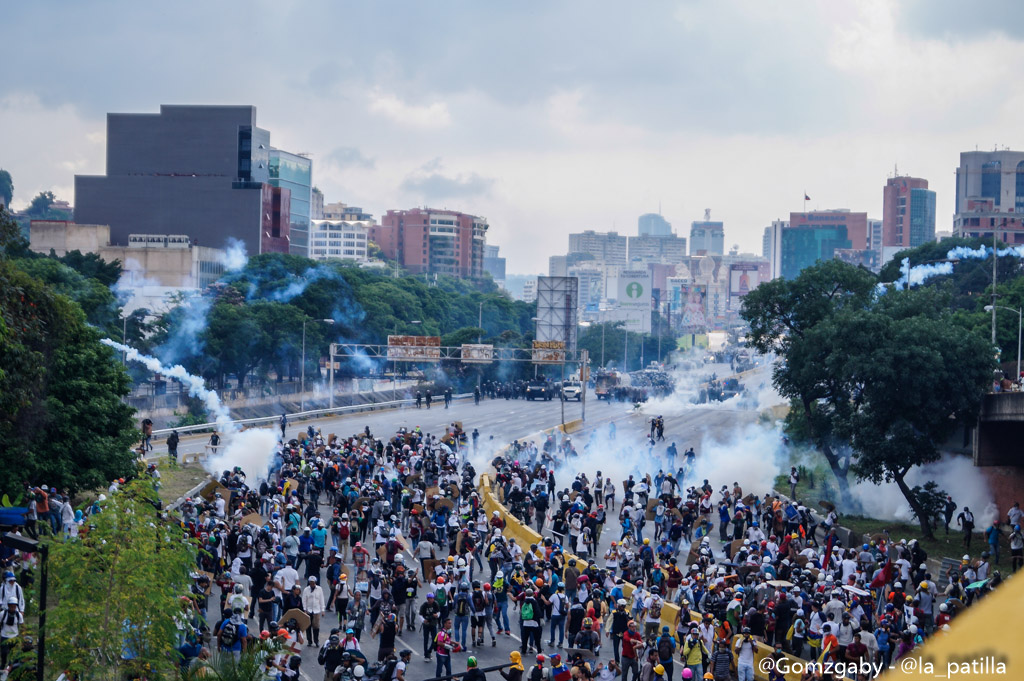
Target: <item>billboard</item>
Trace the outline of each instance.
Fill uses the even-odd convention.
[[[534,340],[532,350],[532,361],[535,363],[554,364],[558,364],[565,361],[565,344],[561,341],[548,341]]]
[[[429,362],[441,360],[441,346],[440,337],[388,335],[387,360],[392,361]]]
[[[621,271],[618,276],[618,290],[617,299],[620,308],[630,310],[651,311],[651,277],[649,271],[645,270]]]
[[[686,333],[699,333],[707,330],[706,306],[707,286],[700,284],[684,284],[679,288],[682,301],[682,308],[679,325],[680,329]]]
[[[536,339],[540,341],[558,341],[564,343],[563,348],[575,349],[577,334],[577,312],[579,305],[579,279],[575,277],[537,277],[537,312]]]
[[[494,358],[493,345],[487,344],[463,344],[461,347],[461,359],[463,363],[488,363],[492,362]]]
[[[759,263],[733,263],[729,269],[729,309],[736,311],[740,309],[743,297],[761,283],[761,269]]]

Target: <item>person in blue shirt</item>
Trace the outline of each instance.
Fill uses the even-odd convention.
[[[230,617],[219,622],[216,626],[214,633],[217,641],[218,649],[222,652],[230,652],[236,660],[240,659],[241,652],[244,648],[249,634],[243,617],[241,608],[234,608]]]

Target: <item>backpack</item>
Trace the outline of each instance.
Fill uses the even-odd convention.
[[[541,667],[539,665],[535,665],[531,670],[529,678],[529,681],[543,681],[545,674],[545,670]]]
[[[534,620],[534,611],[533,604],[529,602],[524,602],[521,609],[521,619],[525,621]]]
[[[672,640],[666,636],[660,636],[657,641],[657,651],[660,660],[671,660],[673,657],[673,653]]]
[[[445,589],[438,589],[435,593],[435,600],[437,603],[437,605],[443,607],[446,603],[447,594]]]
[[[650,610],[650,617],[660,620],[663,602],[659,597],[652,604]],[[666,657],[661,659],[667,659]]]
[[[484,610],[485,604],[484,598],[482,592],[477,591],[474,592],[472,597],[473,609],[478,612],[482,612]]]
[[[394,675],[395,670],[397,666],[397,660],[391,659],[380,672],[379,681],[391,681]]]
[[[468,599],[464,598],[457,598],[456,603],[455,610],[457,616],[465,616],[469,614],[469,604]]]
[[[227,648],[238,642],[239,632],[237,625],[232,620],[226,620],[222,626],[218,635],[218,642],[222,647]]]

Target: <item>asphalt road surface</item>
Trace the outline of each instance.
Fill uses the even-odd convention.
[[[562,422],[560,401],[551,402],[493,399],[475,405],[472,400],[455,401],[450,409],[436,403],[430,410],[410,408],[346,415],[312,422],[321,432],[345,435],[362,431],[367,424],[377,437],[387,437],[402,427],[412,428],[418,425],[426,432],[443,432],[444,427],[454,421],[461,421],[466,431],[479,430],[481,444],[492,440],[498,445],[536,435],[538,431],[556,426]],[[692,445],[700,458],[702,438],[706,435],[722,437],[734,429],[757,420],[757,411],[730,408],[696,409],[681,404],[675,409],[658,407],[665,420],[665,443],[659,443],[656,451],[663,452],[668,442],[676,441],[680,454]],[[588,396],[586,427],[572,437],[578,442],[585,442],[591,431],[616,423],[617,441],[641,443],[649,430],[649,419],[657,414],[634,411],[629,404],[598,401],[591,392]],[[452,672],[464,672],[467,654],[475,655],[481,668],[507,663],[509,651],[519,649],[518,619],[510,609],[512,636],[499,635],[495,648],[488,639],[480,649],[470,644],[468,653],[453,654]],[[403,631],[396,643],[396,649],[409,648],[413,653],[408,679],[433,678],[435,667],[434,658],[428,663],[422,656],[422,633]],[[316,662],[317,648],[302,647],[302,677],[310,681],[323,679],[323,669]],[[184,439],[179,445],[179,456],[204,450],[208,435]],[[371,661],[376,659],[378,645],[366,630],[363,635],[360,647]],[[331,628],[339,625],[337,613],[330,612],[321,617],[321,644]],[[617,524],[610,520],[601,542],[598,555],[603,555],[610,542],[617,537]],[[566,421],[579,418],[580,405],[572,402],[566,404]],[[310,422],[291,424],[287,430],[290,437]],[[601,650],[600,660],[612,659],[611,647],[607,646]],[[153,453],[156,458],[166,454],[166,447],[161,441]],[[526,654],[524,664],[533,664],[534,655]],[[569,479],[559,479],[559,487],[569,486]],[[326,518],[332,513],[329,507],[321,506]],[[499,678],[497,671],[488,673],[488,678]],[[545,655],[559,651],[545,647]],[[721,543],[714,539],[716,553]],[[426,592],[421,589],[420,602]],[[592,479],[594,471],[587,470]]]

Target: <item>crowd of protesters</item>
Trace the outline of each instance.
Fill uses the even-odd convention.
[[[208,497],[186,499],[178,509],[183,529],[201,545],[189,594],[183,594],[178,651],[183,668],[208,658],[214,649],[237,656],[256,641],[277,641],[282,647],[263,661],[267,679],[298,679],[303,646],[315,648],[325,681],[365,678],[404,679],[413,651],[397,647],[402,631],[414,632],[437,676],[453,674],[453,656],[463,655],[468,678],[484,678],[470,650],[519,640],[502,675],[511,681],[563,681],[568,678],[641,680],[729,678],[752,679],[756,645],[814,661],[891,663],[945,628],[960,610],[997,587],[1002,578],[987,559],[961,561],[941,590],[918,543],[882,536],[854,547],[842,544],[834,512],[819,521],[804,505],[769,490],[747,493],[739,487],[689,479],[696,456],[691,447],[677,464],[675,442],[662,454],[667,472],[615,481],[600,472],[570,476],[564,463],[578,456],[571,438],[550,436],[540,445],[516,441],[491,462],[492,490],[515,518],[483,509],[478,473],[467,460],[478,441],[454,423],[439,435],[404,429],[379,437],[368,430],[348,437],[325,436],[314,427],[281,444],[268,479],[249,482],[246,470],[226,470]],[[26,532],[34,535],[40,524],[73,540],[75,515],[66,520],[64,495],[41,486],[31,490]],[[0,634],[5,647],[23,621],[24,593],[13,572],[6,572],[1,594],[6,610]],[[536,527],[544,540],[524,547],[503,533],[506,521]],[[367,636],[378,643],[374,660],[361,651]],[[1021,547],[1019,522],[1011,522],[1011,546]],[[157,485],[159,474],[152,465],[146,472]],[[614,539],[605,550],[602,536],[609,531]]]

